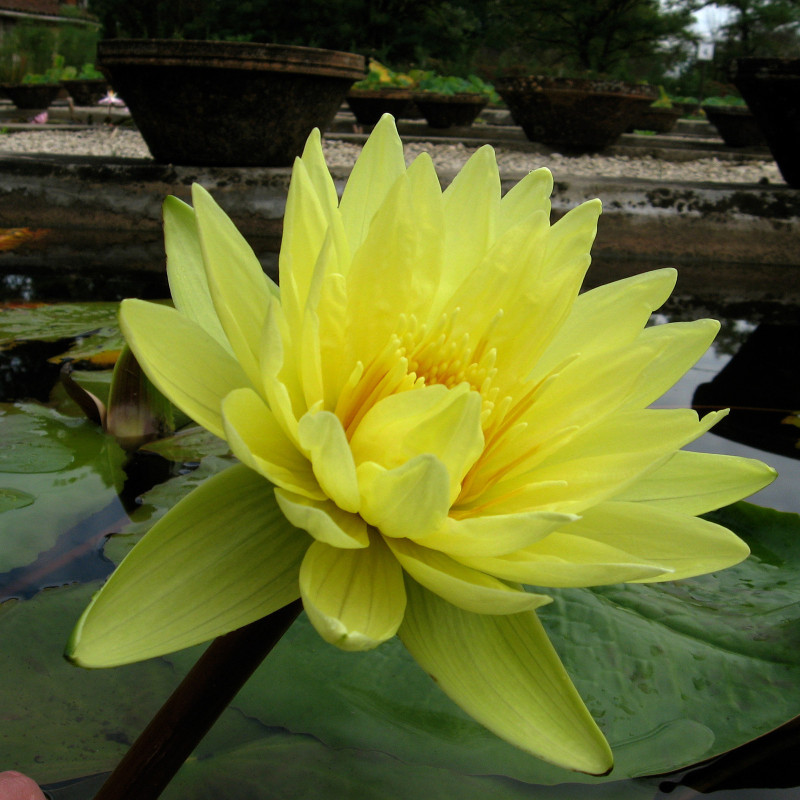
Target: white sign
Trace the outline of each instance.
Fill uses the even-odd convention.
[[[704,43],[706,42],[698,44],[697,59],[701,61],[712,61],[714,56],[714,43]]]

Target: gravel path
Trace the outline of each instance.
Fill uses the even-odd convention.
[[[757,183],[784,184],[773,160],[751,160],[739,162],[709,158],[676,163],[650,157],[606,156],[591,155],[572,157],[526,153],[496,147],[497,156],[501,171],[523,173],[541,166],[548,166],[556,177],[577,176],[642,178],[666,181],[702,181],[736,183]],[[78,155],[102,155],[115,157],[150,158],[149,151],[137,130],[99,127],[83,131],[57,131],[11,132],[0,135],[0,153],[56,153]],[[408,162],[421,152],[428,151],[438,167],[455,169],[461,166],[475,149],[461,144],[415,143],[406,144],[406,157]],[[330,166],[347,167],[352,165],[361,149],[359,145],[340,141],[324,140],[323,149]]]

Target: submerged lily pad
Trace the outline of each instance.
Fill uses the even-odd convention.
[[[62,415],[51,409],[31,403],[14,405],[0,404],[0,439],[5,444],[0,450],[0,474],[4,490],[19,497],[33,498],[32,502],[0,506],[0,575],[30,562],[53,546],[61,534],[112,503],[118,507],[117,493],[124,480],[122,468],[125,456],[120,447],[95,426],[84,420]],[[121,525],[128,521],[122,513],[117,513]]]
[[[0,314],[0,350],[16,342],[27,341],[53,342],[63,339],[76,339],[65,355],[71,358],[87,358],[104,351],[121,349],[123,341],[117,322],[118,303],[103,302],[50,304],[32,307],[4,308]]]

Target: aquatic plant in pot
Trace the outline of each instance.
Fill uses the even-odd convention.
[[[731,95],[721,97],[708,97],[701,106],[703,112],[710,123],[714,126],[726,145],[732,147],[766,146],[766,140],[753,114],[741,98]]]
[[[79,106],[92,106],[108,91],[108,82],[102,73],[91,62],[83,65],[80,72],[73,68],[74,75],[62,77],[61,83],[67,91],[75,104]]]
[[[362,79],[354,83],[347,95],[347,104],[360,125],[375,125],[384,113],[389,113],[397,119],[403,118],[416,117],[420,114],[413,101],[412,92],[416,85],[416,80],[411,75],[394,71],[374,59],[370,59],[368,74]]]
[[[413,95],[414,101],[431,128],[448,128],[454,126],[470,126],[489,102],[494,92],[494,88],[473,74],[466,78],[439,75],[433,72],[423,74]]]
[[[651,131],[661,134],[670,133],[683,113],[681,109],[676,107],[662,87],[658,87],[659,97],[648,108],[639,110],[632,124],[628,126],[628,131],[640,130]]]
[[[312,128],[325,129],[333,118],[352,82],[365,74],[363,56],[339,51],[273,44],[191,40],[116,40],[102,40],[98,45],[97,65],[126,102],[135,122],[156,161],[186,165],[225,166],[288,166],[299,155]]]
[[[510,75],[494,79],[496,90],[508,106],[515,122],[522,127],[529,139],[568,151],[581,152],[600,150],[612,144],[628,127],[640,111],[649,107],[657,97],[657,88],[648,85],[631,83],[610,78],[558,77],[543,75]]]
[[[785,181],[794,188],[800,188],[800,155],[796,144],[800,135],[800,59],[776,58],[740,58],[733,61],[730,66],[730,78],[743,97],[754,116],[772,154]]]

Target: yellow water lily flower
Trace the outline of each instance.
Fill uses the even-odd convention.
[[[706,351],[719,326],[711,320],[643,327],[674,286],[674,270],[655,271],[580,294],[601,203],[588,201],[550,226],[551,174],[544,168],[531,173],[503,197],[492,148],[479,149],[444,193],[429,157],[423,154],[407,169],[392,118],[384,117],[371,135],[339,201],[315,132],[293,170],[280,257],[280,289],[270,281],[235,226],[200,186],[193,189],[193,208],[171,197],[164,206],[169,277],[175,309],[131,299],[123,302],[120,319],[126,338],[151,380],[173,402],[208,430],[226,438],[241,463],[204,483],[157,523],[119,567],[81,618],[69,646],[69,657],[86,667],[122,664],[193,645],[251,622],[301,597],[309,618],[324,640],[349,651],[373,648],[396,634],[447,694],[483,725],[536,756],[575,770],[604,774],[612,765],[612,754],[552,648],[533,609],[550,601],[543,588],[677,579],[727,567],[747,557],[747,546],[730,531],[696,516],[746,496],[771,481],[775,473],[759,461],[681,451],[722,415],[647,408]]]

